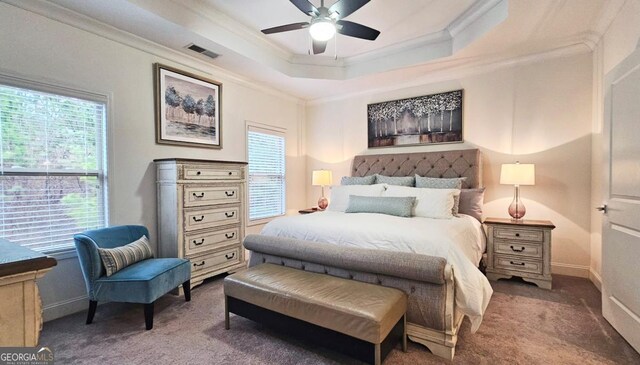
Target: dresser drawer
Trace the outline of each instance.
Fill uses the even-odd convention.
[[[192,186],[186,185],[184,188],[184,206],[188,207],[208,205],[234,203],[239,203],[240,199],[241,189],[239,185],[219,186]]]
[[[510,240],[521,241],[543,242],[544,238],[544,233],[540,230],[532,230],[518,229],[499,227],[494,227],[494,237],[497,238]]]
[[[543,265],[542,261],[509,257],[499,255],[495,255],[494,260],[494,267],[498,269],[505,269],[537,274],[542,274],[543,270]]]
[[[194,209],[184,211],[184,216],[185,221],[184,223],[185,231],[189,231],[206,228],[212,228],[218,226],[240,223],[240,218],[241,210],[239,205],[233,206],[222,208]]]
[[[240,243],[240,226],[207,232],[201,233],[185,234],[185,255],[191,255],[221,247]]]
[[[523,243],[515,242],[507,242],[496,241],[494,244],[494,252],[499,253],[510,255],[522,256],[523,257],[542,258],[542,245],[540,244]]]
[[[238,180],[243,178],[242,169],[241,167],[229,167],[227,166],[221,167],[201,166],[195,165],[185,165],[183,169],[183,178],[186,180]]]
[[[210,254],[198,256],[190,257],[192,273],[192,277],[198,273],[220,269],[240,263],[240,253],[241,247],[237,245],[236,247]]]

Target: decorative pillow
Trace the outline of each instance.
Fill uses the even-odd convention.
[[[373,185],[350,185],[332,186],[331,189],[330,203],[327,210],[333,211],[344,212],[349,204],[349,195],[370,196],[381,196],[381,195],[385,188],[385,184],[375,184]]]
[[[153,257],[153,252],[147,237],[143,235],[140,239],[120,247],[109,249],[98,248],[101,259],[106,270],[106,275],[110,276],[128,266],[140,261]]]
[[[473,189],[462,189],[461,191],[460,198],[459,213],[469,215],[481,221],[483,212],[483,201],[485,189],[483,186],[483,188]]]
[[[378,197],[364,196],[350,195],[348,207],[345,211],[347,213],[377,213],[403,217],[411,217],[413,208],[416,198],[414,197]]]
[[[371,176],[357,177],[350,177],[346,176],[342,177],[341,181],[341,185],[371,185],[375,184],[376,179],[376,175],[369,175]]]
[[[414,206],[413,216],[440,219],[449,219],[453,217],[452,210],[455,197],[460,195],[460,190],[456,189],[440,189],[416,188],[397,186],[390,186],[384,191],[383,196],[388,197],[416,197],[416,202]]]
[[[400,186],[415,187],[415,177],[411,176],[405,177],[392,177],[376,174],[376,184],[384,184]]]
[[[463,181],[467,179],[466,177],[456,178],[439,178],[423,177],[415,174],[415,187],[420,188],[446,189],[461,189]]]
[[[422,188],[447,189],[461,189],[463,181],[467,179],[466,177],[456,178],[440,178],[422,177],[418,175],[415,175],[416,183],[415,187]],[[457,197],[454,202],[452,210],[453,215],[457,216],[459,212],[459,197]]]

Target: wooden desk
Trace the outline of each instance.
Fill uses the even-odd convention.
[[[40,253],[5,240],[0,239],[0,347],[31,347],[37,345],[42,324],[42,310],[40,297],[35,280],[43,276],[58,263],[55,259]]]

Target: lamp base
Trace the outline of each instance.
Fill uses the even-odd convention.
[[[318,203],[318,207],[320,210],[324,210],[327,208],[328,204],[328,199],[323,196],[319,198]]]
[[[515,185],[514,198],[508,209],[509,215],[515,220],[521,220],[526,213],[526,209],[520,198],[519,190],[519,186]]]

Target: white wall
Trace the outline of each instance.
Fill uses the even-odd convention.
[[[109,158],[110,224],[143,224],[150,228],[152,241],[155,245],[156,209],[155,170],[152,161],[157,158],[176,157],[242,161],[246,160],[245,120],[287,128],[287,202],[290,209],[298,209],[305,204],[305,160],[303,156],[304,104],[299,100],[246,82],[207,64],[158,47],[151,53],[104,38],[0,2],[0,31],[2,38],[0,45],[0,72],[104,94],[110,96],[109,122]],[[153,79],[152,64],[159,62],[215,79],[223,84],[222,98],[223,150],[218,150],[160,145],[155,143]],[[46,320],[86,307],[85,289],[75,254],[59,256],[59,265],[40,282]],[[260,229],[252,226],[250,232]]]
[[[605,76],[626,57],[636,49],[640,40],[640,0],[627,0],[622,8],[603,36],[593,53],[593,71],[594,75],[593,98],[594,111],[593,115],[592,156],[592,207],[598,206],[604,203],[604,193],[602,189],[602,180],[604,175],[602,155],[603,147],[603,128],[604,84]],[[591,238],[591,278],[598,287],[601,281],[602,235],[602,214],[592,209],[591,214],[592,233]]]
[[[589,53],[575,55],[508,67],[488,73],[474,75],[448,81],[310,105],[307,109],[307,177],[313,169],[326,168],[334,171],[334,183],[338,184],[341,176],[350,175],[350,164],[354,155],[366,154],[429,151],[479,147],[482,151],[484,160],[485,216],[508,217],[507,208],[512,199],[513,187],[499,185],[500,164],[518,161],[536,164],[536,185],[522,187],[522,196],[527,209],[527,219],[550,219],[557,227],[553,233],[552,272],[587,277],[590,263],[590,240],[592,57]],[[455,144],[418,147],[367,149],[366,104],[434,93],[464,88],[464,144]],[[319,189],[308,189],[307,204],[314,204],[319,194]]]

